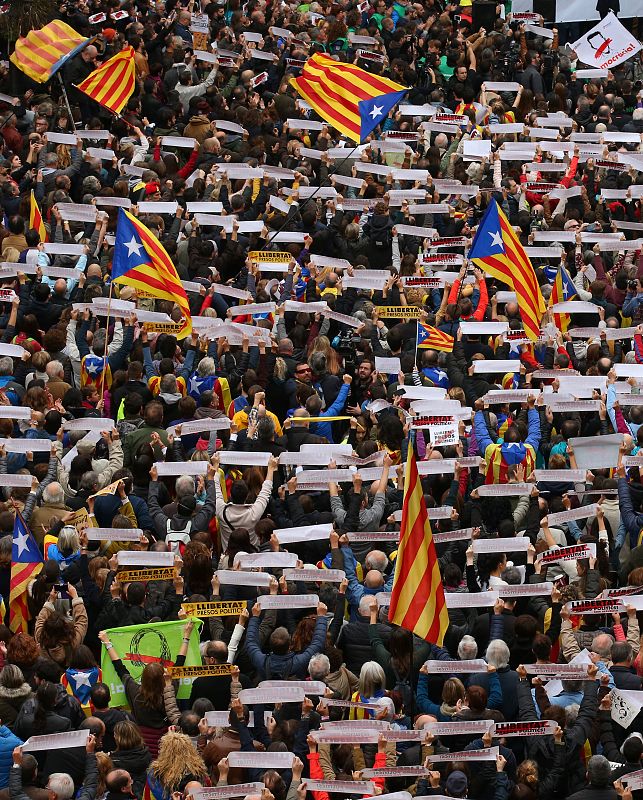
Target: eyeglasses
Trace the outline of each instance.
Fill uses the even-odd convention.
[[[311,368],[308,367],[306,368],[297,369],[296,374],[305,374],[310,373],[312,372]]]

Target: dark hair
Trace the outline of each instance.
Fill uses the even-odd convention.
[[[44,733],[46,725],[46,720],[47,714],[53,711],[57,701],[58,693],[56,684],[46,681],[42,681],[36,690],[33,729],[35,733]]]

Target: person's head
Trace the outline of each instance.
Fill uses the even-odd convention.
[[[633,659],[633,653],[632,646],[627,642],[618,641],[611,645],[611,660],[614,665],[630,667]]]
[[[15,664],[23,668],[28,668],[33,666],[38,659],[40,654],[40,650],[34,638],[30,634],[19,632],[12,637],[7,644],[7,655],[6,660],[10,663]]]
[[[361,695],[368,698],[373,697],[379,692],[382,692],[386,686],[386,677],[383,668],[376,661],[367,661],[362,666],[359,677],[359,690]]]
[[[166,792],[170,793],[178,790],[184,777],[190,775],[195,779],[205,780],[207,776],[207,770],[202,758],[197,752],[189,736],[169,730],[160,740],[159,750],[157,759],[151,765],[150,770],[153,776],[158,779]]]
[[[469,660],[477,658],[478,646],[476,641],[472,636],[465,634],[460,641],[458,645],[457,655],[460,660]]]
[[[443,702],[446,706],[455,707],[459,699],[460,700],[464,700],[465,696],[465,688],[461,680],[457,678],[449,678],[444,683],[441,696]]]
[[[587,780],[591,787],[597,789],[604,789],[611,785],[612,781],[611,776],[611,768],[610,763],[606,757],[601,755],[595,755],[590,758],[587,764]]]
[[[163,666],[158,663],[152,663],[145,666],[141,675],[141,683],[140,702],[147,707],[155,709],[162,709],[164,704],[163,699],[164,685],[165,687]]]
[[[322,653],[317,653],[311,657],[308,666],[308,670],[311,680],[324,681],[331,671],[329,657]]]
[[[135,723],[129,720],[119,721],[114,727],[113,734],[117,750],[132,750],[144,746],[144,741],[139,728]]]
[[[53,773],[49,776],[46,787],[48,792],[49,800],[70,800],[74,795],[75,790],[73,780],[69,774],[65,773]]]
[[[611,649],[614,643],[614,639],[610,634],[600,633],[593,637],[591,648],[591,651],[602,658],[603,662],[609,660],[611,653]]]
[[[227,662],[228,654],[228,648],[225,642],[218,640],[213,640],[208,643],[205,650],[205,655],[207,663],[214,664],[224,664]]]
[[[0,673],[0,687],[11,692],[22,689],[26,686],[22,670],[14,664],[6,663],[1,672]]]
[[[106,683],[98,682],[90,689],[90,701],[94,708],[98,710],[106,710],[109,706],[111,699],[111,695],[109,687]]]
[[[487,647],[486,654],[486,659],[487,663],[499,669],[503,669],[509,665],[510,653],[508,646],[503,640],[497,639],[491,641]]]
[[[123,769],[116,769],[109,772],[105,778],[105,787],[110,794],[121,794],[125,797],[134,797],[133,784],[133,779],[129,772]]]

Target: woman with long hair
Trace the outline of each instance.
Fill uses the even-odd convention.
[[[42,655],[56,662],[64,671],[70,664],[75,650],[82,644],[88,628],[88,619],[83,599],[79,597],[76,588],[70,583],[67,588],[71,600],[72,620],[57,611],[55,605],[57,594],[55,587],[51,590],[48,601],[43,607],[36,620],[34,634],[34,638],[40,647]]]
[[[359,687],[357,692],[355,692],[351,699],[357,701],[365,703],[372,703],[382,698],[386,695],[386,676],[380,664],[375,661],[368,661],[363,664],[359,676]],[[359,719],[374,718],[375,714],[372,710],[366,710],[359,708],[351,708],[349,719]]]
[[[310,359],[313,353],[321,353],[325,356],[326,362],[326,370],[330,375],[343,376],[344,372],[340,358],[335,350],[333,349],[327,336],[319,335],[311,342],[308,348],[308,358]]]
[[[256,549],[251,543],[248,529],[242,528],[237,528],[231,532],[227,547],[219,560],[219,564],[218,569],[232,569],[234,565],[234,560],[238,553],[256,553]]]
[[[190,738],[182,733],[171,731],[164,735],[160,741],[158,757],[151,765],[148,771],[147,783],[151,794],[156,800],[168,800],[174,792],[182,792],[187,784],[192,781],[198,781],[204,784],[209,783],[208,772],[202,757],[198,754]]]
[[[12,664],[5,664],[0,674],[0,718],[3,724],[11,729],[23,704],[32,694],[32,688],[25,680],[20,668]]]
[[[157,757],[160,738],[168,731],[168,716],[179,716],[173,687],[171,683],[166,684],[163,666],[158,663],[146,664],[141,674],[140,683],[133,678],[110,641],[105,631],[100,631],[99,638],[105,647],[117,674],[123,683],[125,693],[135,721],[138,725],[144,741],[153,757]],[[188,620],[184,627],[182,644],[178,656],[186,656],[190,636],[193,626],[192,620]]]
[[[23,707],[14,724],[14,733],[25,741],[32,735],[40,735],[64,732],[71,729],[71,721],[67,718],[59,715],[54,711],[59,701],[58,686],[48,681],[42,681],[38,686],[33,702],[26,703]]]
[[[135,723],[129,720],[125,720],[117,723],[114,727],[113,733],[117,748],[109,754],[115,769],[126,769],[133,779],[133,787],[136,797],[142,797],[145,785],[147,772],[151,762],[152,758],[138,727]]]

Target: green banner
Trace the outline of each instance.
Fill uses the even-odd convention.
[[[174,664],[182,643],[185,620],[177,620],[109,629],[106,632],[116,651],[135,680],[139,681],[144,667],[147,663],[160,663],[169,668]],[[110,687],[111,697],[111,706],[123,706],[128,704],[123,686],[103,645],[101,656],[102,680]],[[194,618],[195,626],[191,634],[185,664],[190,666],[202,664],[199,648],[201,620]],[[190,697],[192,678],[180,678],[178,695],[179,700]]]

